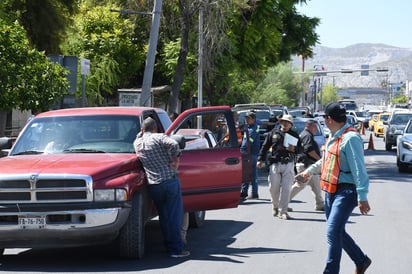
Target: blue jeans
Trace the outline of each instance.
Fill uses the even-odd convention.
[[[248,192],[249,186],[251,183],[252,187],[252,196],[257,196],[258,194],[258,177],[257,162],[258,156],[256,155],[251,155],[252,163],[252,181],[247,183],[242,183],[241,189],[241,193],[247,194]]]
[[[354,184],[338,185],[337,191],[333,194],[327,193],[325,195],[325,207],[327,230],[328,256],[324,273],[335,274],[339,273],[342,250],[343,249],[355,263],[357,267],[362,267],[366,260],[366,256],[352,238],[345,230],[345,226],[352,212],[357,205],[358,204],[356,188]]]
[[[181,254],[183,246],[181,236],[181,229],[183,214],[183,208],[181,191],[180,186],[180,181],[178,178],[174,178],[163,181],[159,184],[148,186],[149,192],[157,208],[159,216],[159,220],[165,243],[168,250],[171,254]]]

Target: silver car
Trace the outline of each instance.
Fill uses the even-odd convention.
[[[397,140],[397,164],[399,172],[406,172],[410,166],[411,168],[412,166],[412,119],[410,119],[407,124],[403,131],[402,135],[399,136]]]

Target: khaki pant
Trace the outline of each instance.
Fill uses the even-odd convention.
[[[186,238],[187,232],[189,225],[189,214],[188,212],[184,212],[182,221],[181,232],[182,243],[185,245],[187,244],[187,240]]]
[[[311,187],[313,195],[314,196],[316,205],[315,204],[315,209],[319,209],[324,208],[324,202],[321,191],[320,186],[320,175],[316,174],[315,175],[311,175],[308,180],[304,184],[300,185],[296,183],[294,183],[291,189],[290,198],[291,201],[301,190],[305,188],[306,185],[309,185]],[[304,172],[305,168],[303,163],[297,163],[296,165],[296,169],[298,173]]]
[[[295,175],[293,162],[290,162],[286,164],[277,163],[270,165],[269,170],[268,183],[269,181],[269,192],[270,190],[272,204],[274,209],[278,209],[280,214],[287,213],[288,204],[290,199],[290,195],[291,187],[294,181],[294,175]]]

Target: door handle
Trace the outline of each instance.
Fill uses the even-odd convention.
[[[238,162],[240,162],[238,158],[227,158],[225,161],[226,164],[229,165],[235,165],[240,163]]]

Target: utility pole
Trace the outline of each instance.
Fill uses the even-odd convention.
[[[198,107],[202,107],[203,105],[203,49],[204,45],[203,26],[203,16],[204,8],[203,3],[201,3],[199,9],[199,31],[198,52]]]
[[[151,91],[153,75],[157,44],[162,6],[162,0],[154,0],[154,7],[152,15],[152,21],[150,33],[149,43],[147,56],[142,87],[142,91],[140,99],[140,106],[152,106],[151,95]]]

